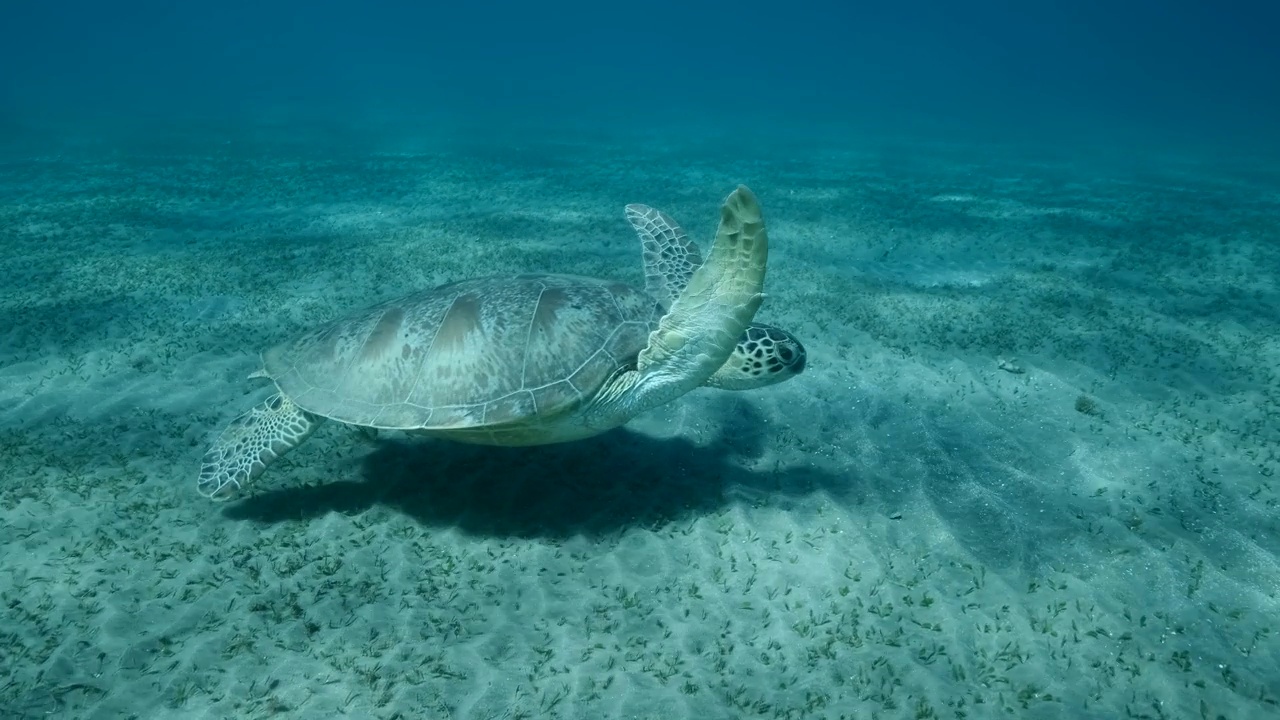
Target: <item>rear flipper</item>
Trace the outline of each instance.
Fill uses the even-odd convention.
[[[303,442],[323,422],[324,418],[304,411],[283,395],[276,394],[231,422],[205,454],[198,481],[198,491],[213,500],[226,500],[232,497],[246,484],[261,474],[269,464]]]

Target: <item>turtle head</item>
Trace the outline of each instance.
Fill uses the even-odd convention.
[[[730,390],[749,390],[778,383],[800,374],[806,366],[806,351],[798,339],[788,332],[773,326],[752,322],[739,340],[730,357],[707,382],[707,386]]]

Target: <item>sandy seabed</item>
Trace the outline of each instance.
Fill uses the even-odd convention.
[[[787,146],[747,158],[728,145],[551,140],[345,153],[228,145],[212,140],[182,149],[9,157],[0,168],[0,544],[0,716],[7,718],[702,718],[1263,718],[1279,713],[1280,470],[1280,176],[1195,156],[1071,159],[938,143]],[[744,394],[702,389],[598,439],[542,448],[492,449],[384,434],[375,442],[333,422],[273,468],[238,503],[212,504],[194,490],[200,455],[221,426],[270,392],[251,379],[260,349],[348,310],[465,276],[530,271],[569,272],[643,283],[638,247],[621,209],[635,201],[671,212],[706,248],[720,199],[741,181],[762,200],[773,244],[762,320],[794,331],[809,347],[808,371],[788,383]]]

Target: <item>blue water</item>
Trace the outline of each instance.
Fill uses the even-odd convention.
[[[1280,51],[1277,6],[1183,2],[835,3],[18,3],[0,6],[0,718],[702,718],[1265,718],[1280,716],[1280,452]],[[706,253],[725,196],[743,182],[759,197],[771,240],[761,320],[793,332],[809,351],[803,375],[745,393],[699,388],[600,437],[538,448],[487,448],[385,431],[373,440],[331,421],[228,504],[201,498],[196,482],[206,448],[233,419],[270,395],[259,352],[362,307],[475,275],[559,272],[645,283],[625,204],[646,203],[671,214]]]
[[[39,129],[45,122],[120,131],[202,122],[240,126],[261,122],[363,128],[371,121],[411,126],[436,118],[466,125],[574,124],[602,131],[672,129],[697,121],[718,126],[766,123],[775,135],[804,134],[814,122],[852,123],[859,128],[923,128],[950,136],[1027,137],[1052,146],[1082,138],[1184,138],[1204,142],[1271,141],[1280,99],[1274,75],[1280,56],[1270,30],[1280,23],[1280,10],[1262,3],[1159,2],[963,3],[910,2],[859,7],[836,3],[486,3],[261,3],[236,1],[195,6],[158,2],[55,3],[6,2],[0,48],[0,115],[9,131]]]

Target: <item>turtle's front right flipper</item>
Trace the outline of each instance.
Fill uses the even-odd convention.
[[[277,394],[230,422],[204,456],[198,481],[198,489],[201,494],[216,500],[231,499],[241,487],[261,474],[269,464],[304,441],[325,419],[305,411],[282,395]]]

